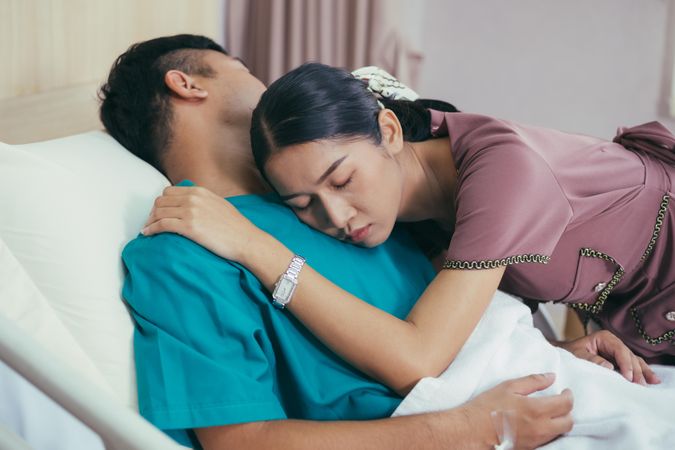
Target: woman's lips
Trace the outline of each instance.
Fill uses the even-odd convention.
[[[371,225],[368,225],[363,227],[356,230],[349,235],[350,240],[353,242],[360,242],[364,240],[366,238],[370,231]]]

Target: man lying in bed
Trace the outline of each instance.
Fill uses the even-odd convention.
[[[392,391],[349,366],[318,341],[295,320],[272,306],[269,295],[252,274],[178,235],[165,233],[152,237],[138,237],[125,248],[123,258],[129,271],[123,292],[136,322],[135,354],[141,415],[183,444],[207,448],[350,448],[392,449],[427,448],[489,448],[498,441],[489,412],[514,410],[520,447],[529,448],[542,444],[571,429],[571,395],[568,391],[558,396],[529,398],[527,394],[547,388],[553,381],[551,376],[536,375],[506,382],[460,407],[444,412],[389,418],[402,399]],[[118,58],[102,91],[101,118],[109,133],[128,149],[163,172],[173,182],[188,179],[227,198],[255,223],[310,260],[315,268],[346,289],[386,311],[404,317],[433,276],[433,270],[406,234],[399,230],[386,244],[373,250],[350,246],[315,232],[297,220],[294,214],[271,196],[255,168],[249,146],[250,113],[265,88],[238,60],[227,55],[220,46],[203,37],[182,35],[138,43]]]

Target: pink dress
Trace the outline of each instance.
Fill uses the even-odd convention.
[[[655,122],[620,131],[614,142],[467,113],[443,113],[432,110],[432,133],[437,136],[448,135],[458,172],[458,180],[455,200],[456,222],[444,265],[448,269],[483,269],[508,265],[499,288],[530,301],[564,302],[619,336],[635,352],[652,362],[675,363],[675,206],[670,204],[675,188],[675,138],[665,127]]]

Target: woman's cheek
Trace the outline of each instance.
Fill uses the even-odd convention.
[[[299,211],[295,214],[297,214],[299,219],[306,224],[311,227],[320,231],[322,231],[318,224],[318,221],[315,215],[316,214],[309,211]]]

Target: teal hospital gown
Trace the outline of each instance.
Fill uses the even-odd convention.
[[[140,414],[182,444],[200,448],[192,428],[288,418],[318,420],[356,420],[388,417],[402,400],[394,392],[348,365],[323,345],[290,314],[271,306],[270,295],[253,275],[241,266],[223,259],[195,243],[176,234],[166,233],[148,237],[139,236],[125,247],[122,258],[128,270],[123,291],[136,324],[134,342]],[[317,232],[300,222],[292,212],[270,196],[247,195],[227,199],[256,225],[275,236],[293,251],[305,257],[312,267],[343,288],[373,305],[399,317],[404,318],[435,274],[431,266],[403,230],[397,230],[385,244],[373,249],[366,249],[343,243]]]

